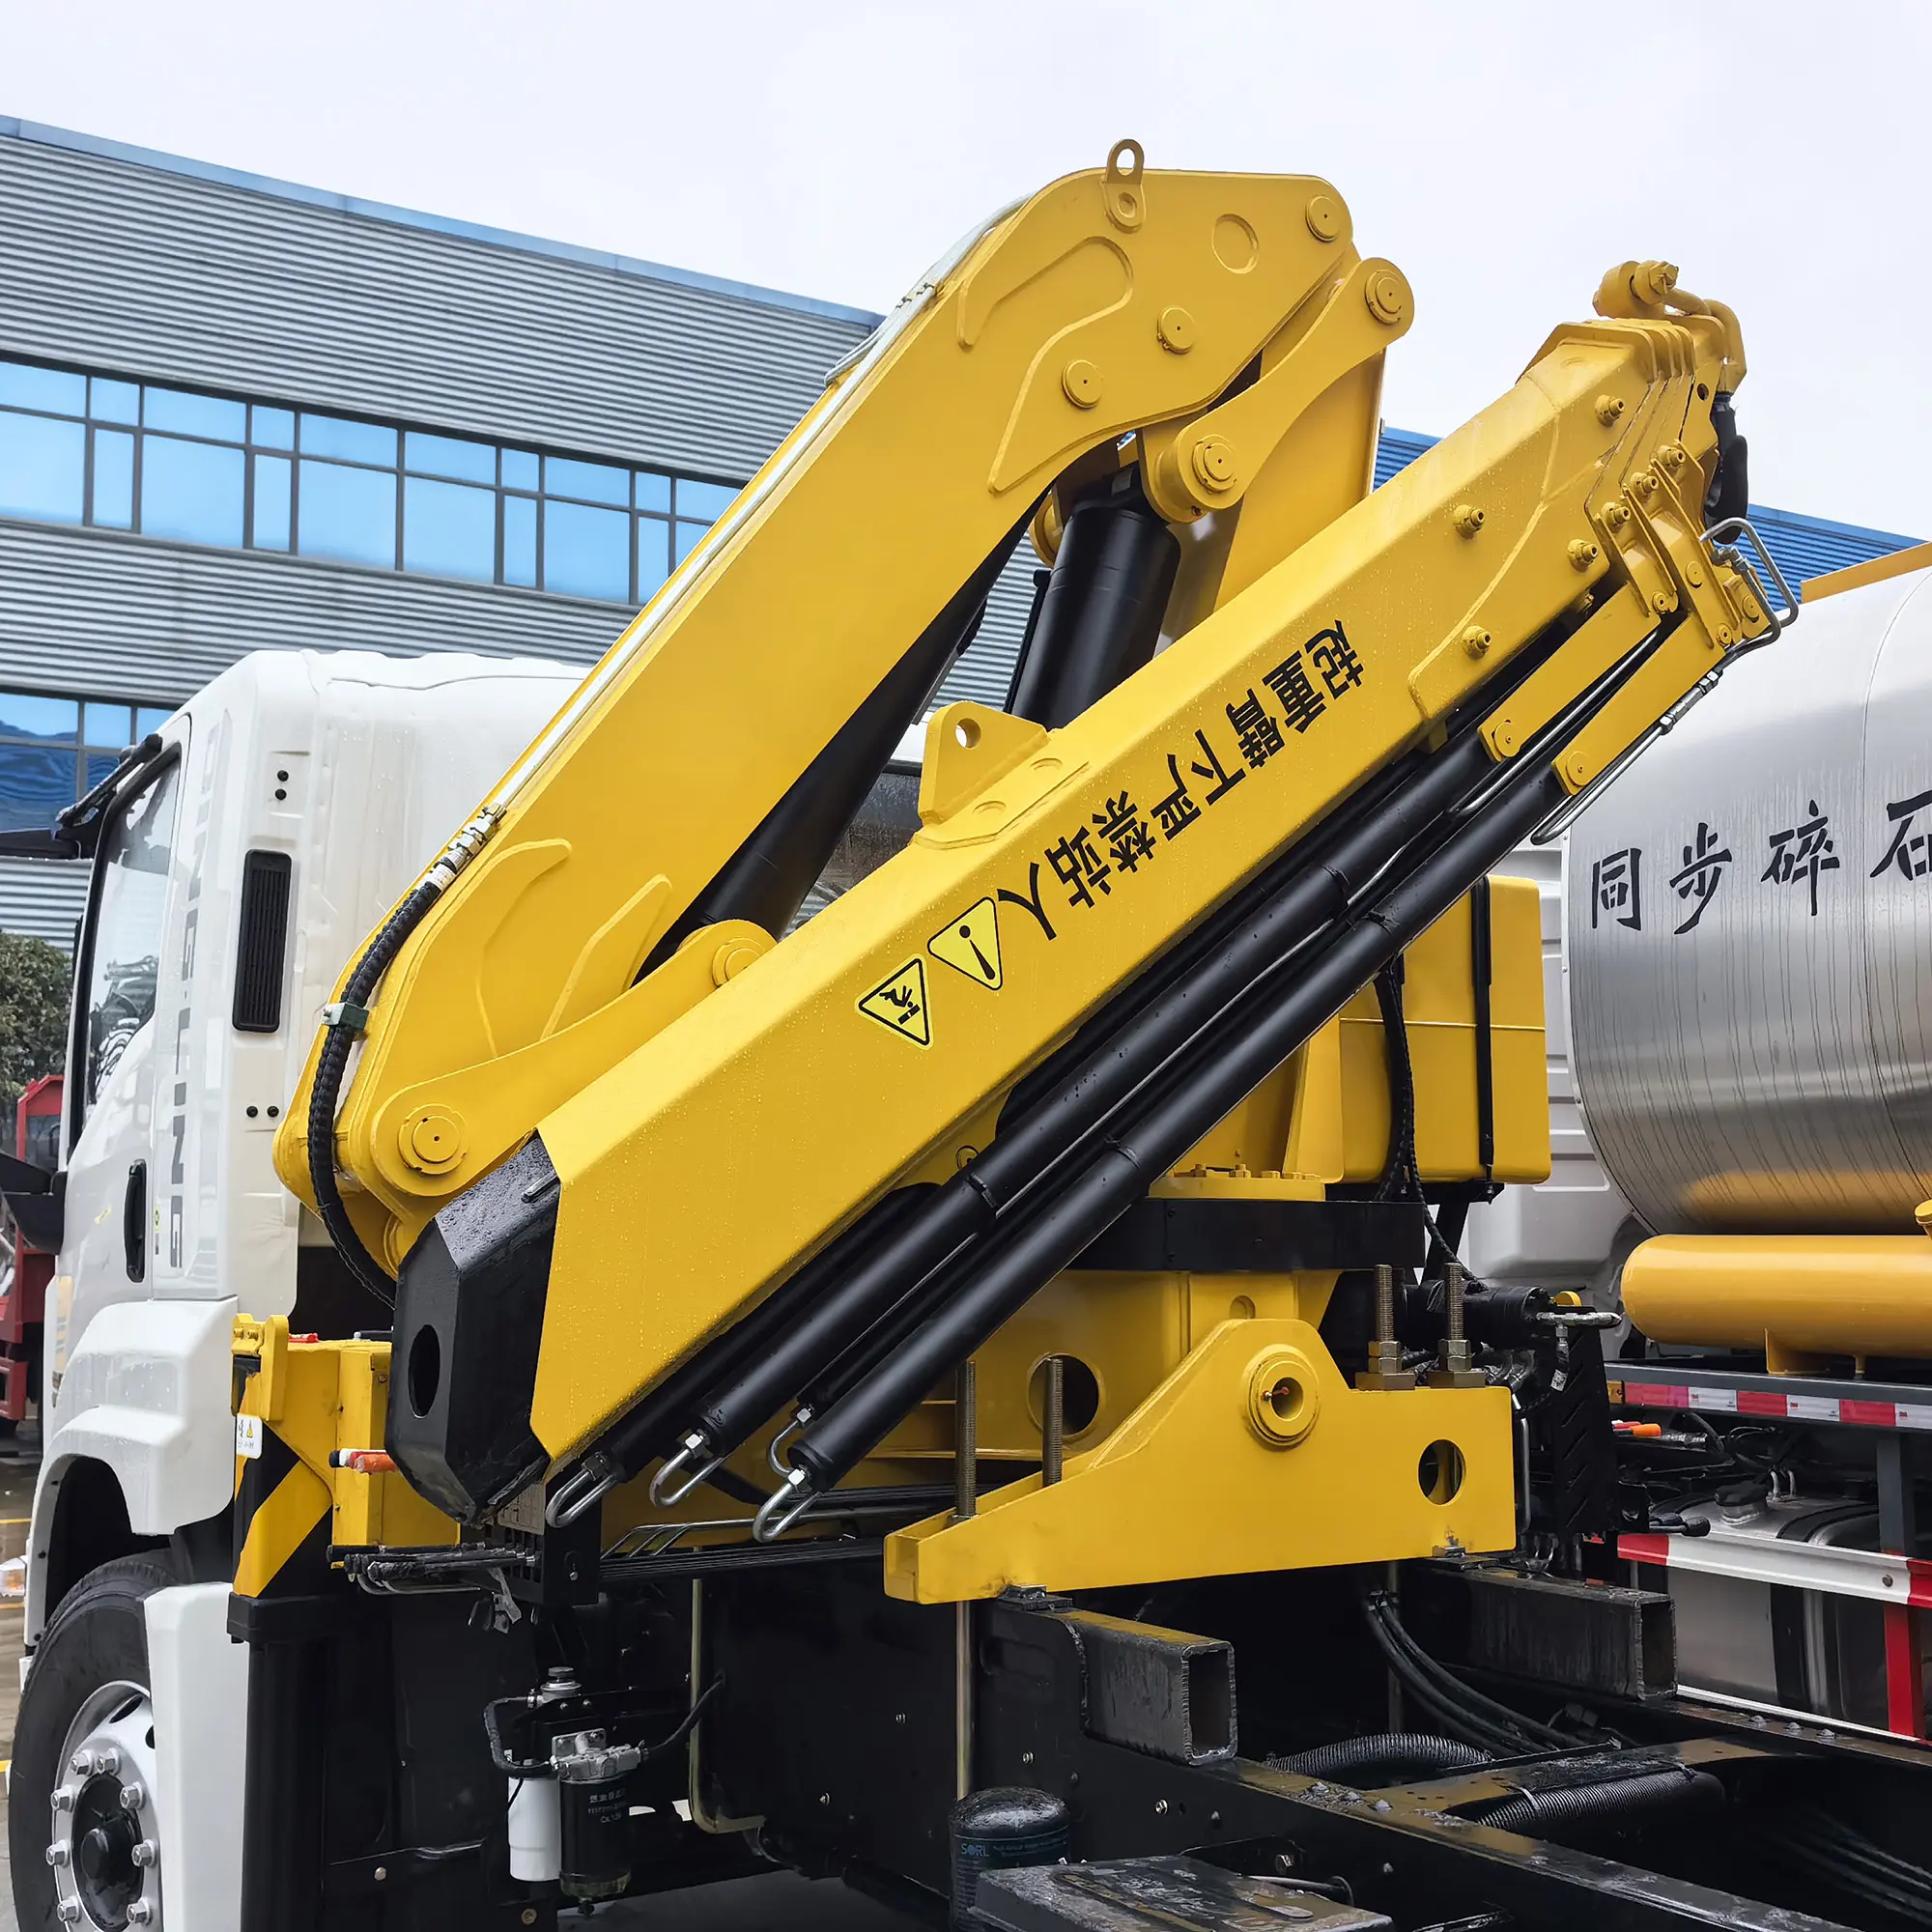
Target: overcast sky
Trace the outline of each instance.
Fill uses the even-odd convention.
[[[315,185],[881,309],[956,235],[999,205],[1137,136],[1151,165],[1323,174],[1351,205],[1359,247],[1400,263],[1417,292],[1417,323],[1391,356],[1384,413],[1392,424],[1440,434],[1508,385],[1555,322],[1584,313],[1602,270],[1629,256],[1663,255],[1741,314],[1751,366],[1740,402],[1758,501],[1932,537],[1932,474],[1921,456],[1928,405],[1932,7],[1919,0],[1789,0],[1625,8],[1406,0],[1208,4],[1208,0],[959,0],[619,3],[615,0],[342,0],[276,8],[216,0],[0,0],[0,112]]]

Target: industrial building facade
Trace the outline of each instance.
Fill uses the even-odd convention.
[[[878,322],[867,312],[369,204],[0,118],[0,830],[44,823],[111,764],[114,753],[247,650],[302,647],[532,655],[589,665],[819,394],[827,374]],[[944,694],[1003,702],[1030,599],[1031,556],[1021,550],[995,591],[981,636]],[[68,944],[85,889],[82,868],[0,858],[0,925]],[[1906,540],[1768,512],[1768,529],[1805,576],[1896,548]],[[1384,433],[1378,482],[1427,445],[1427,439]]]

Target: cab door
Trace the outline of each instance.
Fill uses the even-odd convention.
[[[77,965],[69,1082],[64,1235],[47,1319],[47,1406],[54,1409],[70,1351],[96,1314],[110,1303],[147,1296],[154,1264],[157,1166],[167,1155],[156,1143],[156,998],[172,895],[177,892],[186,722],[168,727],[169,749],[116,800],[97,850]]]

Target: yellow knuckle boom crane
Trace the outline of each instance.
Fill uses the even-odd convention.
[[[493,1762],[511,1771],[513,1849],[527,1779],[571,1811],[591,1719],[617,1740],[650,1701],[571,1621],[694,1577],[668,1700],[687,1704],[692,1826],[724,1834],[763,1814],[769,1854],[867,1862],[943,1891],[946,1804],[1062,1752],[1123,1747],[1144,1772],[1222,1777],[1192,1819],[1074,1799],[1074,1853],[1174,1852],[1307,1797],[1307,1778],[1236,1772],[1228,1647],[1069,1604],[1075,1593],[1301,1575],[1512,1550],[1534,1506],[1521,1389],[1472,1365],[1472,1342],[1594,1341],[1585,1311],[1466,1291],[1452,1250],[1467,1204],[1548,1174],[1540,905],[1534,884],[1489,875],[1514,847],[1553,830],[1784,616],[1744,553],[1739,325],[1658,262],[1623,263],[1493,405],[1373,491],[1382,359],[1413,319],[1402,271],[1358,252],[1342,197],[1320,179],[1156,171],[1130,141],[965,237],[891,315],[344,971],[274,1151],[280,1176],[325,1224],[342,1269],[395,1309],[387,1338],[292,1341],[285,1321],[239,1325],[242,1405],[282,1446],[240,1467],[238,1611],[268,1670],[279,1596],[469,1587],[515,1643],[558,1641],[571,1685],[491,1705]],[[809,922],[798,911],[903,738],[920,724],[1019,544],[1043,565],[1007,707],[952,702],[929,716],[911,841]],[[915,1829],[807,1725],[877,1672]],[[1050,1624],[1040,1669],[1080,1674],[1080,1745],[1042,1742],[1000,1703],[999,1662]],[[514,1899],[596,1898],[580,1838],[560,1869],[511,1860]],[[868,1646],[885,1618],[932,1637],[937,1704]],[[1185,1690],[1107,1718],[1128,1653]],[[1382,1604],[1373,1664],[1432,1684]],[[1490,1713],[1493,1739],[1548,1747],[1535,1722]],[[250,1827],[248,1898],[278,1885]],[[1571,1878],[1523,1879],[1552,1915]]]

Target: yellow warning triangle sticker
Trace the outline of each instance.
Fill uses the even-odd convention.
[[[930,1021],[923,962],[916,957],[857,1002],[859,1010],[922,1048],[929,1047],[931,1040]]]
[[[984,988],[997,992],[1004,983],[996,904],[990,895],[975,903],[929,941],[931,954]]]

